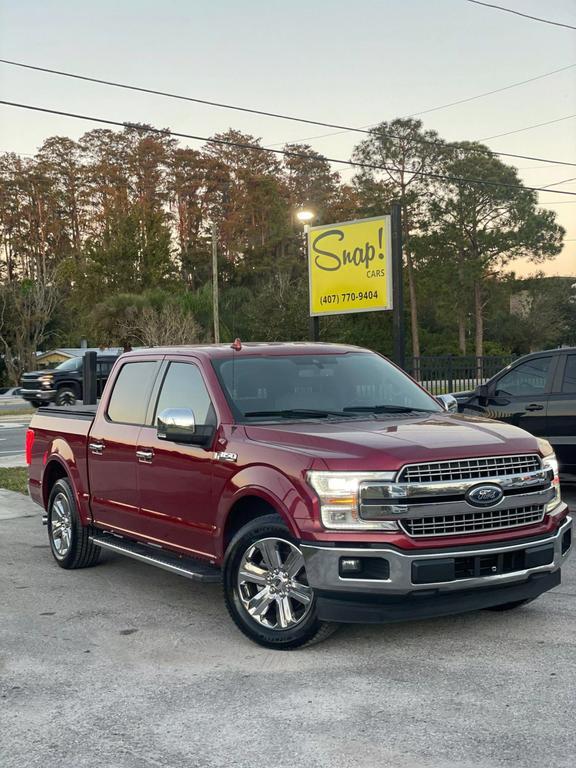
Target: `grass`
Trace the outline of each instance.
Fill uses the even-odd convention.
[[[18,416],[31,415],[35,412],[35,408],[14,408],[16,409],[4,410],[0,410],[0,420],[4,416]]]
[[[24,467],[16,467],[14,468],[0,468],[0,488],[25,494],[27,493],[28,468]]]

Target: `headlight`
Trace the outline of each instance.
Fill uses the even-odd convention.
[[[54,378],[53,374],[45,374],[39,377],[39,382],[41,383],[42,387],[47,388],[51,385],[54,379]]]
[[[362,473],[348,472],[312,471],[307,473],[307,480],[319,497],[322,523],[326,528],[348,530],[376,530],[399,531],[396,521],[379,521],[363,520],[359,514],[359,493],[361,483],[382,481],[389,482],[394,479],[394,473],[378,472],[366,472]]]
[[[539,439],[538,442],[540,451],[543,456],[542,462],[544,467],[547,471],[555,492],[553,499],[546,504],[546,512],[550,513],[560,505],[561,501],[561,494],[559,476],[559,468],[558,461],[551,445],[547,440]]]

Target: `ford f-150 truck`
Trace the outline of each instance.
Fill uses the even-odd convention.
[[[126,353],[116,361],[99,405],[41,409],[33,418],[26,438],[30,496],[44,508],[51,552],[60,567],[74,569],[94,565],[105,548],[198,580],[223,582],[226,604],[233,620],[248,637],[269,648],[291,649],[325,638],[339,622],[383,622],[428,617],[486,608],[505,610],[520,606],[559,584],[561,566],[571,547],[571,519],[560,495],[557,462],[549,444],[514,426],[477,417],[451,413],[395,365],[376,353],[350,346],[305,343],[243,344],[237,340],[233,345],[161,348]]]

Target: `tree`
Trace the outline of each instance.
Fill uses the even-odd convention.
[[[410,308],[412,351],[414,357],[419,357],[421,353],[415,257],[412,245],[412,234],[418,227],[434,184],[424,173],[437,171],[445,154],[443,143],[436,132],[423,130],[421,121],[408,118],[384,122],[371,130],[369,137],[356,146],[353,153],[354,161],[383,167],[381,171],[365,167],[355,178],[355,183],[363,196],[374,196],[375,190],[381,199],[399,202],[402,208],[404,252],[406,261]]]
[[[455,261],[458,285],[460,338],[462,347],[462,323],[465,304],[463,300],[471,287],[475,328],[475,354],[479,357],[483,354],[484,332],[485,286],[510,260],[523,256],[538,264],[561,251],[564,229],[555,222],[555,213],[538,208],[536,194],[524,188],[515,169],[504,164],[485,147],[477,144],[461,143],[461,152],[455,152],[445,166],[446,174],[459,180],[444,183],[430,206],[430,226],[446,244],[447,257]],[[481,184],[468,182],[464,179],[476,179],[487,183]]]

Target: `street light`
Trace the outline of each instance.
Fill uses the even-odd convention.
[[[316,215],[312,210],[302,209],[296,212],[296,217],[303,226],[306,244],[307,244],[309,231],[309,222],[316,218]],[[316,316],[310,316],[310,336],[313,341],[319,341],[319,318]]]

